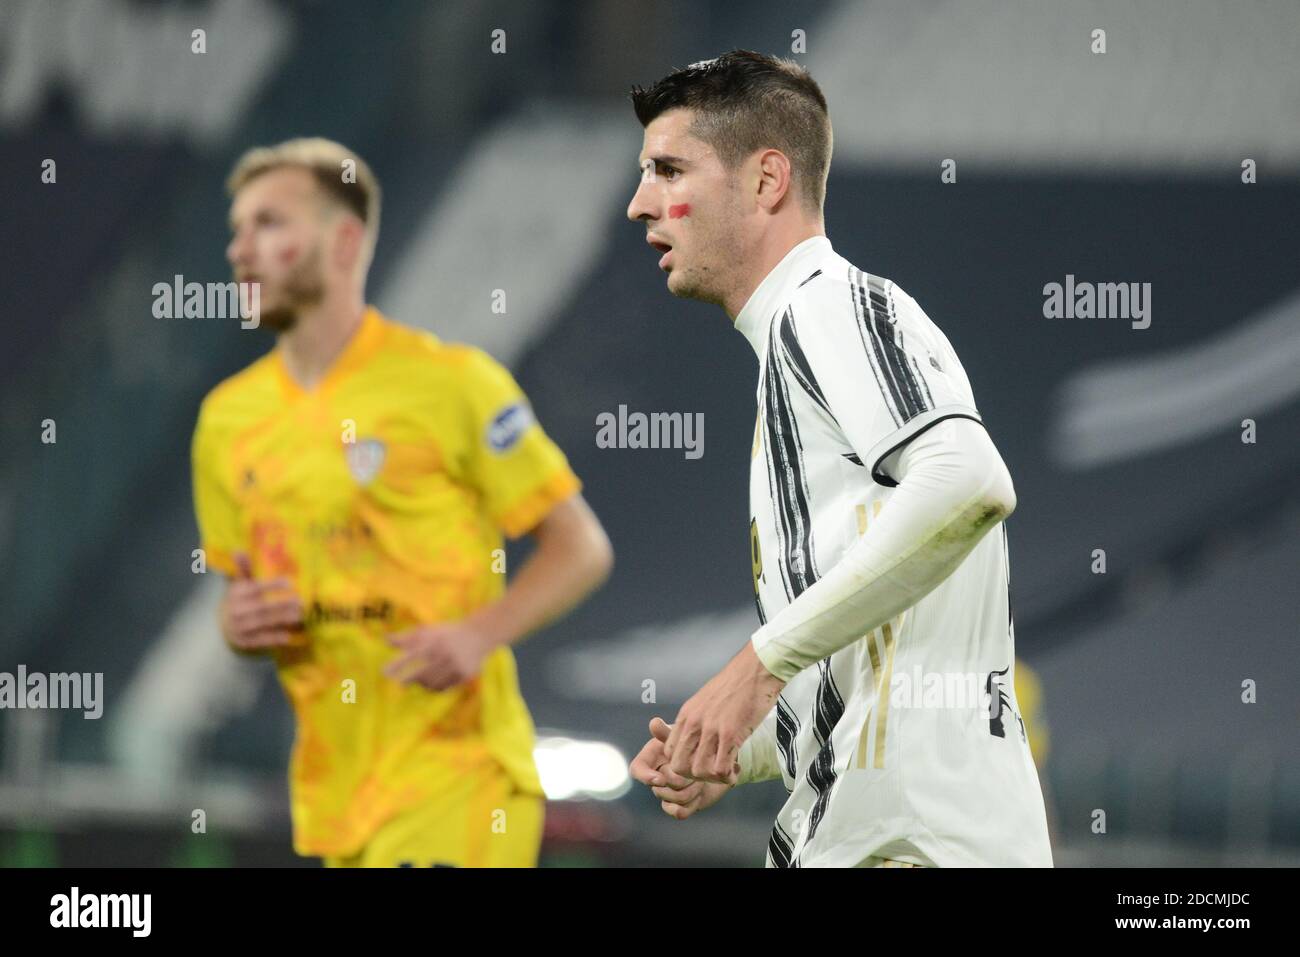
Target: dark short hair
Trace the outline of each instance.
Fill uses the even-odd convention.
[[[689,108],[695,113],[690,132],[715,150],[726,168],[733,170],[756,149],[777,148],[790,159],[793,175],[807,204],[819,211],[823,205],[832,147],[832,133],[825,96],[807,70],[793,61],[744,50],[737,50],[672,72],[647,89],[634,85],[630,94],[638,119],[644,128],[663,113],[675,108]]]

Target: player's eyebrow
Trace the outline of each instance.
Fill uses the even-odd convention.
[[[662,165],[679,166],[688,165],[689,161],[681,157],[665,154],[647,157],[638,164],[638,171],[643,170],[647,162],[653,161],[656,166]]]
[[[265,207],[257,207],[242,217],[236,217],[233,213],[228,218],[228,226],[231,232],[235,232],[238,224],[241,220],[250,220],[254,223],[261,223],[266,221],[270,217],[274,215],[274,211]]]

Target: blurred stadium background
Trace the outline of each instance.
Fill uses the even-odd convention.
[[[790,56],[792,43],[827,92],[836,133],[826,227],[840,253],[911,292],[953,341],[1016,483],[1020,504],[1009,525],[1018,651],[1042,692],[1030,723],[1062,865],[1300,863],[1300,597],[1300,274],[1296,236],[1300,213],[1300,4],[1279,2],[773,2],[381,2],[0,0],[0,170],[3,174],[0,381],[0,670],[104,672],[105,713],[0,710],[0,864],[302,864],[290,853],[285,770],[293,721],[269,666],[229,655],[215,630],[216,576],[194,576],[188,445],[201,395],[272,344],[233,323],[154,319],[151,287],[173,278],[227,281],[225,172],[245,147],[301,135],[327,135],[360,152],[379,174],[387,200],[369,298],[395,319],[486,348],[513,369],[547,429],[568,454],[618,551],[613,580],[581,611],[517,649],[550,801],[544,865],[758,865],[782,790],[777,782],[738,790],[704,817],[678,825],[625,776],[652,714],[671,715],[755,628],[747,548],[746,490],[755,369],[750,348],[716,309],[672,298],[624,209],[636,182],[640,129],[624,96],[629,86],[737,46]],[[1152,324],[1043,318],[1043,287],[1070,274],[1083,281],[1152,283]],[[595,417],[619,409],[704,413],[706,454],[596,448]],[[45,418],[57,421],[58,444],[40,443]],[[190,833],[193,809],[206,810],[207,834]],[[44,159],[57,160],[57,183],[41,183]],[[193,29],[206,30],[207,53],[191,53]],[[957,160],[957,183],[939,181],[946,158]],[[491,312],[493,289],[508,294],[506,315]],[[1091,52],[1093,30],[1106,30],[1106,53]],[[1242,183],[1244,160],[1256,162],[1258,183]],[[1242,419],[1255,420],[1256,442],[1242,442]],[[506,53],[490,51],[495,29],[505,30]],[[1257,702],[1242,703],[1244,681],[1257,682]]]

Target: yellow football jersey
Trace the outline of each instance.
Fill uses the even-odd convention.
[[[582,488],[564,456],[533,419],[527,400],[509,373],[478,348],[443,343],[430,334],[392,323],[371,306],[352,339],[316,387],[305,391],[288,375],[279,347],[212,390],[202,403],[192,448],[195,506],[207,564],[233,576],[236,551],[248,552],[255,578],[291,578],[304,605],[304,641],[274,652],[279,678],[298,719],[290,776],[295,851],[306,856],[355,854],[386,820],[425,801],[458,753],[473,757],[486,751],[506,770],[522,793],[543,795],[532,755],[534,727],[518,688],[513,654],[505,647],[492,652],[476,680],[441,693],[399,684],[381,673],[398,652],[385,638],[419,624],[458,620],[500,597],[505,587],[502,533],[514,538],[532,530],[553,506]]]

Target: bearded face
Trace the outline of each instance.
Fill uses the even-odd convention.
[[[293,328],[302,312],[319,304],[325,297],[325,245],[327,217],[323,213],[317,185],[307,170],[289,167],[264,172],[240,188],[231,207],[232,238],[226,252],[237,282],[259,283],[260,325],[280,334]]]

